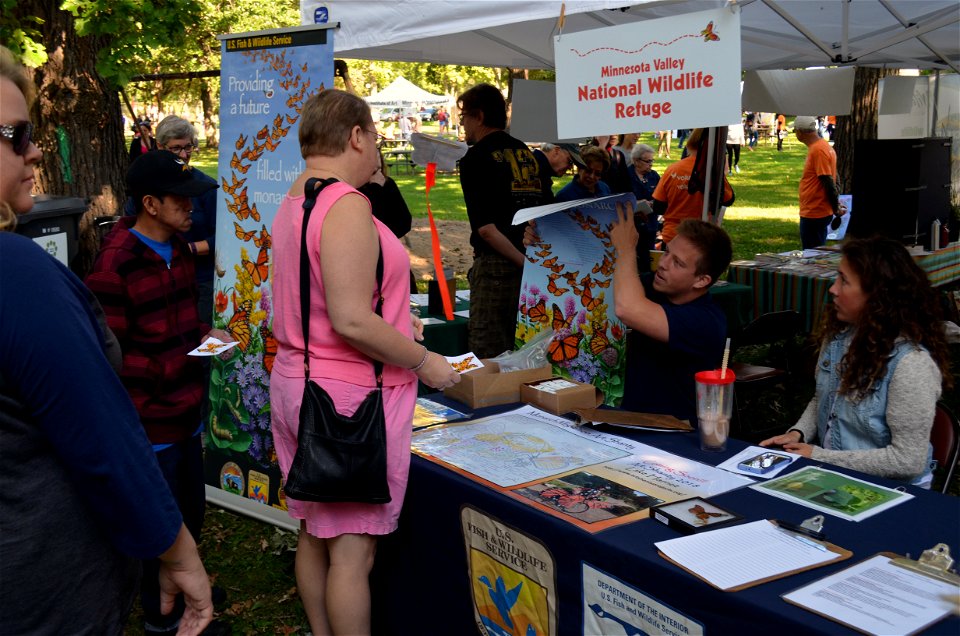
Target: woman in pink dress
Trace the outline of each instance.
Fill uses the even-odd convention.
[[[299,137],[306,168],[282,202],[273,225],[275,317],[273,325],[279,348],[271,376],[272,429],[281,471],[286,478],[296,451],[300,404],[304,387],[304,351],[309,350],[311,378],[331,396],[339,413],[351,415],[375,385],[372,358],[383,362],[383,398],[387,432],[388,479],[392,500],[389,504],[317,503],[286,499],[290,516],[299,520],[301,529],[296,560],[297,585],[314,635],[370,633],[370,594],[368,578],[373,562],[377,536],[392,532],[397,526],[408,476],[412,417],[419,379],[431,387],[443,388],[459,381],[459,376],[445,359],[415,341],[422,339],[422,323],[409,313],[409,259],[404,247],[388,228],[372,216],[370,202],[355,189],[366,183],[378,168],[377,132],[368,107],[360,98],[342,91],[327,90],[311,98],[303,107]],[[339,180],[321,191],[307,230],[311,264],[310,341],[306,347],[302,336],[299,285],[299,269],[304,185],[310,177]],[[376,268],[380,249],[384,258],[382,318],[375,313]]]

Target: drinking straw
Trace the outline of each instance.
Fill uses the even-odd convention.
[[[724,352],[722,360],[721,373],[720,378],[725,380],[725,376],[728,364],[729,357],[730,351],[731,339],[728,337],[726,340]]]

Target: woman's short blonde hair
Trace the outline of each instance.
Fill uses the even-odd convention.
[[[17,62],[13,55],[7,48],[0,46],[0,78],[9,80],[20,90],[29,106],[33,101],[35,89],[33,83],[27,76],[22,65]],[[16,215],[10,205],[4,201],[0,201],[0,231],[11,231],[15,228],[17,220]]]
[[[326,89],[310,98],[303,106],[299,130],[299,138],[303,159],[312,156],[338,156],[344,152],[354,126],[366,128],[373,125],[370,108],[362,99],[350,93],[333,89]]]

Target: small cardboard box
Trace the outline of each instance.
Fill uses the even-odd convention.
[[[476,408],[520,402],[520,388],[523,383],[550,378],[552,374],[551,366],[545,366],[502,373],[497,362],[484,359],[483,367],[462,374],[459,383],[444,389],[444,396],[460,401],[472,408]]]
[[[591,408],[599,406],[603,401],[603,393],[593,385],[554,376],[550,378],[526,383],[520,387],[520,398],[522,402],[536,406],[554,414],[559,415],[581,408]]]

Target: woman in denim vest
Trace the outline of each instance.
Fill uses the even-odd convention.
[[[796,425],[784,434],[762,441],[761,446],[782,445],[785,450],[848,468],[929,488],[932,468],[930,437],[936,403],[944,386],[950,387],[949,362],[938,300],[925,275],[901,244],[887,238],[850,240],[844,247],[836,281],[829,290],[834,302],[827,307],[822,328],[823,339],[816,374],[816,393]]]

